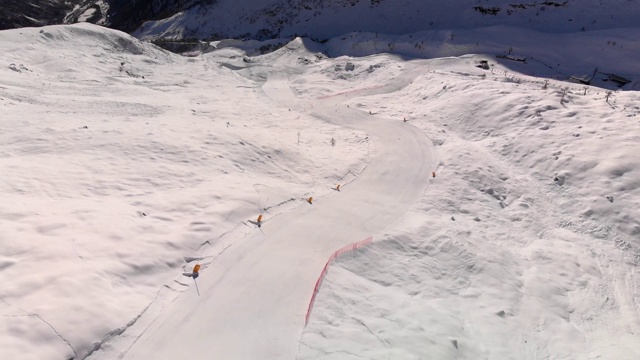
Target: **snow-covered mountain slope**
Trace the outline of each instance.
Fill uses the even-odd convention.
[[[136,29],[145,21],[162,19],[196,6],[203,6],[211,4],[214,0],[36,0],[32,1],[10,1],[0,7],[0,30],[27,27],[85,22],[106,26],[123,31],[130,32]]]
[[[298,38],[273,53],[252,57],[229,41],[216,43],[217,49],[197,58],[178,57],[122,33],[88,24],[0,31],[0,249],[0,347],[4,358],[41,360],[74,359],[250,358],[493,359],[637,359],[640,354],[640,291],[639,262],[640,196],[637,128],[640,112],[638,91],[616,92],[549,79],[556,69],[590,69],[603,63],[622,74],[637,74],[637,29],[597,31],[557,36],[507,27],[456,31],[453,36],[441,31],[415,33],[409,36],[439,59],[414,59],[406,55],[372,54],[391,43],[406,52],[404,37],[355,33],[320,44]],[[303,322],[317,275],[334,249],[372,235],[374,245],[337,260],[321,287],[307,327]],[[495,59],[496,50],[510,47],[531,57],[556,61],[553,68]],[[203,266],[197,281],[184,276],[197,262]],[[472,46],[488,33],[494,34],[486,48]],[[266,220],[260,229],[249,222],[262,213]],[[489,59],[489,71],[476,67],[482,59]],[[592,51],[594,43],[607,51]],[[557,49],[550,55],[545,43]]]
[[[290,111],[264,96],[259,81],[244,79],[212,59],[180,57],[141,42],[123,33],[89,25],[18,29],[0,32],[0,199],[0,300],[0,345],[3,359],[81,359],[99,347],[101,342],[123,332],[151,304],[160,305],[188,289],[191,284],[182,274],[186,259],[212,260],[211,254],[258,229],[242,222],[264,213],[266,218],[306,203],[301,199],[312,195],[320,200],[336,183],[349,181],[365,167],[370,144],[366,134],[316,120],[305,114]]]
[[[82,0],[43,0],[15,1],[10,0],[3,1],[0,7],[0,30],[22,27],[40,26],[63,23],[69,14],[82,3],[87,2]]]
[[[640,90],[640,62],[619,60],[634,58],[638,51],[638,29],[610,30],[564,34],[542,33],[524,29],[499,26],[468,30],[429,31],[395,36],[389,35],[383,37],[370,33],[350,33],[327,41],[327,54],[332,57],[345,55],[358,56],[367,56],[385,52],[389,52],[409,58],[435,58],[473,54],[487,54],[485,60],[496,61],[515,72],[543,78],[570,81],[572,76],[584,75],[590,77],[590,85],[616,90]],[[623,86],[610,80],[610,74],[617,74],[630,81]]]
[[[197,38],[202,39],[247,38],[262,39],[295,36],[305,36],[317,39],[325,39],[351,32],[366,32],[390,34],[403,34],[426,30],[453,29],[468,29],[496,25],[507,25],[527,28],[545,32],[573,32],[637,26],[637,20],[640,15],[640,5],[634,0],[573,0],[551,1],[458,0],[452,1],[428,0],[417,1],[365,0],[279,0],[253,1],[219,0],[208,4],[203,4],[189,8],[163,20],[147,22],[133,34],[137,37],[145,39],[166,38]]]
[[[422,131],[401,123],[372,118],[368,113],[336,105],[342,102],[339,97],[330,97],[318,102],[299,101],[289,89],[288,78],[292,72],[280,73],[299,57],[309,54],[300,46],[285,49],[270,62],[254,64],[251,69],[269,74],[267,82],[262,86],[266,96],[297,112],[307,113],[333,124],[366,131],[370,140],[376,145],[365,170],[351,183],[305,206],[272,219],[261,227],[262,231],[237,242],[225,252],[224,258],[216,259],[206,270],[214,276],[200,279],[199,286],[203,295],[190,294],[173,303],[138,340],[126,353],[125,359],[174,359],[184,354],[186,343],[191,353],[202,354],[214,349],[217,356],[227,359],[255,359],[260,358],[293,359],[298,349],[297,340],[304,324],[305,311],[309,300],[309,288],[332,252],[347,244],[381,232],[403,215],[428,185],[424,181],[435,167],[432,151],[433,145]],[[204,309],[226,309],[223,313]],[[105,353],[103,358],[110,358],[113,354]],[[229,329],[238,329],[241,335]]]
[[[108,26],[117,29],[128,32],[134,31],[144,22],[148,20],[157,20],[169,17],[181,11],[188,11],[196,6],[201,7],[211,5],[216,0],[108,0],[109,14]]]
[[[639,126],[640,112],[638,92],[615,93],[617,100],[607,102],[605,90],[571,85],[564,96],[565,84],[553,82],[545,89],[544,80],[515,73],[503,67],[491,74],[473,67],[478,55],[416,62],[424,70],[400,91],[363,97],[357,91],[344,105],[400,122],[401,117],[424,131],[435,143],[440,164],[437,174],[416,206],[379,241],[355,255],[342,257],[331,269],[316,300],[312,320],[303,333],[298,359],[545,359],[637,359],[640,355],[640,277],[637,271],[640,261],[640,214],[636,211],[640,198]],[[390,67],[378,56],[350,60],[360,72],[347,81]],[[333,75],[328,66],[293,86],[295,92],[304,94]]]

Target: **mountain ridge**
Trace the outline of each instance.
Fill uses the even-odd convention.
[[[200,40],[247,39],[262,40],[300,36],[323,40],[351,32],[367,32],[399,35],[431,30],[468,29],[499,25],[521,27],[544,32],[562,33],[630,27],[635,27],[640,14],[640,6],[637,0],[582,0],[545,1],[463,0],[443,2],[432,0],[421,1],[357,0],[265,0],[261,1],[199,0],[37,0],[33,2],[16,2],[0,9],[0,29],[82,22],[89,22],[123,31],[145,40],[175,40],[196,39]]]
[[[599,0],[578,1],[574,0],[538,2],[534,1],[464,0],[443,3],[436,1],[407,1],[393,2],[386,0],[271,0],[258,2],[241,2],[226,0],[219,0],[206,4],[199,4],[164,19],[145,23],[132,34],[140,39],[188,39],[215,40],[229,38],[252,39],[263,40],[281,37],[303,36],[323,40],[351,32],[367,32],[391,34],[404,34],[428,30],[467,29],[498,25],[517,26],[545,32],[574,32],[636,26],[636,20],[640,14],[640,7],[634,0],[615,0],[604,3]]]

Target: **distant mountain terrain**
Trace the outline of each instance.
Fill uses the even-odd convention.
[[[135,30],[146,21],[153,20],[157,20],[169,17],[177,13],[185,11],[190,11],[195,7],[205,7],[214,4],[216,0],[109,0],[109,19],[108,26],[117,29],[127,32],[131,32]]]
[[[65,18],[72,9],[84,1],[82,0],[36,0],[26,1],[11,0],[4,1],[0,7],[0,30],[23,27],[30,27],[47,25],[64,23]]]
[[[0,30],[27,27],[36,27],[48,25],[63,24],[68,24],[80,22],[88,22],[100,25],[109,25],[108,20],[109,0],[34,0],[30,1],[22,0],[9,0],[9,4],[3,4],[0,8]]]
[[[546,32],[574,32],[636,26],[640,17],[640,3],[636,0],[565,0],[549,1],[459,0],[451,1],[429,0],[284,0],[219,0],[206,2],[202,1],[163,20],[147,22],[133,34],[139,38],[210,39],[237,38],[264,40],[277,37],[306,36],[318,39],[325,39],[351,32],[368,32],[392,34],[404,34],[427,30],[454,29],[467,29],[498,25],[516,26]]]
[[[67,24],[81,22],[88,22],[106,26],[127,32],[133,32],[146,21],[163,19],[182,11],[186,11],[195,6],[207,6],[212,4],[215,0],[35,0],[33,1],[10,1],[8,5],[3,4],[0,8],[0,30],[24,27],[33,27],[56,24]]]
[[[427,30],[468,29],[498,25],[516,26],[546,32],[573,32],[637,26],[637,20],[640,16],[640,0],[559,0],[553,1],[455,0],[449,1],[429,0],[183,0],[35,0],[31,1],[14,1],[0,7],[0,29],[86,21],[128,32],[142,39],[190,39],[213,40],[232,38],[261,40],[299,35],[321,40],[352,32],[365,32],[395,34],[404,34]]]

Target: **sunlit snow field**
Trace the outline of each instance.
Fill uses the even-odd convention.
[[[0,31],[0,356],[5,359],[331,359],[640,359],[640,106],[639,31],[631,28],[557,36],[501,27],[469,31],[416,33],[409,37],[351,33],[322,44],[297,38],[272,53],[256,56],[251,46],[228,42],[213,43],[217,48],[192,58],[171,54],[118,32],[87,24]],[[558,81],[558,74],[590,74],[594,68],[632,78],[621,92],[609,83],[596,81],[608,89]],[[322,283],[307,326],[303,323],[316,279],[334,250],[373,235],[374,244],[336,259]],[[538,59],[524,64],[494,57],[512,47],[515,55]],[[193,280],[182,275],[202,263],[197,290]],[[265,221],[260,229],[251,223],[262,213]],[[490,70],[475,67],[479,60],[489,60]]]

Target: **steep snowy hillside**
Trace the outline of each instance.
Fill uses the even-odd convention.
[[[246,220],[255,220],[261,211],[269,222],[279,214],[304,205],[309,195],[321,201],[337,183],[350,181],[365,168],[371,142],[365,133],[322,122],[274,102],[263,95],[261,73],[250,81],[211,58],[186,58],[163,51],[120,32],[88,24],[0,31],[0,277],[0,359],[41,360],[82,359],[135,323],[137,315],[154,312],[189,288],[193,282],[181,275],[193,260],[210,262],[215,254],[249,234],[263,234]],[[242,63],[240,51],[228,54]]]
[[[123,31],[130,32],[136,29],[146,21],[162,19],[173,15],[178,12],[187,10],[195,6],[203,6],[210,5],[215,0],[79,0],[36,0],[34,1],[10,1],[0,7],[0,30],[27,27],[61,24],[70,24],[80,22],[87,22],[105,26]]]
[[[496,64],[491,72],[473,67],[483,57],[471,56],[410,62],[420,70],[397,91],[375,93],[376,83],[360,83],[377,72],[387,71],[392,63],[382,55],[349,60],[357,69],[342,81],[359,83],[358,90],[338,95],[347,106],[395,121],[402,119],[426,132],[435,143],[440,162],[437,172],[419,202],[377,242],[331,267],[316,302],[311,322],[304,330],[298,359],[588,359],[633,360],[640,357],[640,211],[640,136],[640,98],[637,92],[620,92],[610,96],[600,89],[529,77]],[[302,81],[292,81],[295,93],[308,94],[318,85],[340,80],[340,73],[328,66],[311,70]]]
[[[194,7],[198,6],[198,8],[209,6],[215,2],[215,0],[122,0],[107,0],[109,5],[109,17],[108,26],[117,29],[128,32],[135,31],[144,21],[151,20],[157,20],[171,16],[181,11],[191,11]]]
[[[22,27],[39,26],[63,23],[68,14],[77,6],[86,1],[82,0],[42,0],[20,1],[5,0],[0,6],[0,30]]]
[[[637,360],[640,356],[640,120],[639,28],[613,29],[556,34],[509,26],[416,32],[407,34],[348,33],[321,43],[298,37],[286,43],[230,40],[212,42],[211,51],[191,58],[171,54],[124,33],[89,24],[0,31],[0,307],[0,358],[25,360],[326,359],[570,359]],[[597,69],[596,87],[556,80]],[[494,15],[472,10],[464,19],[515,19],[501,10]],[[354,3],[353,9],[384,9],[386,2]],[[622,75],[632,80],[620,90],[607,74]],[[354,241],[365,246],[329,262],[339,249],[350,249]]]
[[[294,36],[307,36],[318,39],[325,39],[349,32],[360,31],[390,34],[402,34],[425,30],[473,28],[495,25],[509,25],[528,28],[546,32],[572,32],[635,26],[640,15],[640,6],[637,1],[623,0],[567,0],[549,1],[459,0],[451,1],[429,0],[416,1],[366,0],[283,0],[251,1],[219,0],[210,4],[200,4],[163,20],[146,23],[134,33],[137,37],[146,39],[161,38],[197,38],[201,39],[246,38],[262,39]]]

